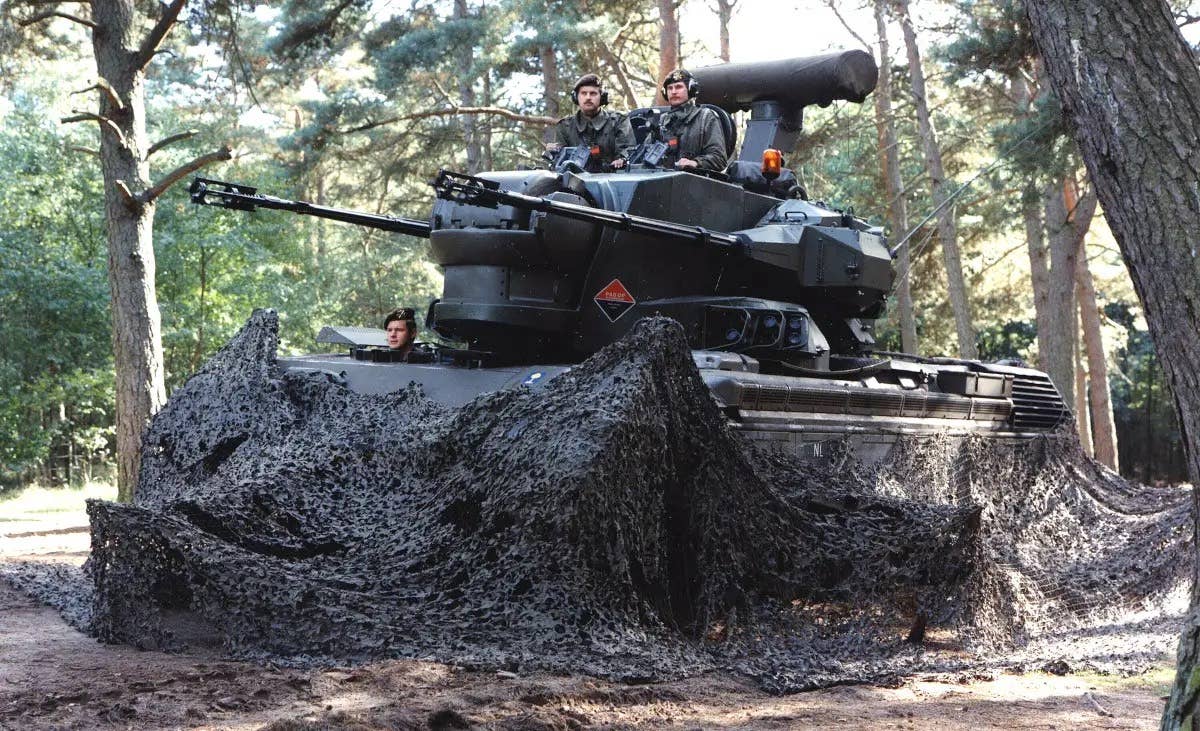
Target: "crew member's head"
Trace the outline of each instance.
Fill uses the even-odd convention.
[[[574,102],[585,116],[592,117],[599,113],[600,108],[608,103],[608,96],[604,89],[601,81],[597,75],[592,73],[582,75],[575,84],[571,95]]]
[[[414,311],[410,308],[398,308],[389,313],[384,319],[384,328],[386,332],[388,347],[394,350],[410,350],[417,334]]]
[[[699,91],[699,84],[690,72],[684,69],[675,69],[663,80],[662,89],[664,97],[671,106],[678,106],[695,97]]]

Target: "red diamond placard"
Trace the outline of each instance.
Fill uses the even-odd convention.
[[[610,321],[614,322],[622,316],[634,306],[636,302],[632,295],[619,279],[614,279],[594,296],[594,300]]]

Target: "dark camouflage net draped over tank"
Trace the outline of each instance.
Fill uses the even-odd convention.
[[[299,664],[420,656],[475,667],[559,669],[629,679],[665,678],[716,667],[737,669],[777,692],[855,680],[880,680],[905,672],[1107,654],[1132,660],[1167,649],[1105,645],[1102,628],[1114,617],[1141,610],[1162,622],[1160,606],[1188,575],[1188,502],[1181,492],[1133,487],[1083,457],[1070,439],[1040,438],[1018,447],[993,445],[982,439],[902,441],[887,465],[867,470],[842,449],[808,461],[758,451],[729,428],[704,389],[678,325],[666,319],[644,320],[624,339],[543,387],[488,394],[460,409],[444,408],[411,389],[382,396],[355,395],[326,373],[278,371],[276,316],[258,311],[239,335],[173,396],[147,433],[141,483],[133,505],[91,502],[95,593],[92,629],[101,639],[169,649],[208,634],[238,655]]]

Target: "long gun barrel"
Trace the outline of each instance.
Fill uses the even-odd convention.
[[[193,203],[247,211],[263,208],[281,210],[425,238],[430,238],[431,227],[428,221],[339,209],[313,204],[303,201],[294,201],[258,194],[257,189],[250,186],[196,177],[190,184],[189,191]]]
[[[749,240],[743,235],[714,231],[701,226],[679,224],[657,219],[639,216],[502,190],[496,182],[473,176],[441,170],[432,184],[438,198],[468,205],[486,206],[492,208],[503,205],[549,213],[567,218],[598,224],[609,228],[726,247],[743,251]]]

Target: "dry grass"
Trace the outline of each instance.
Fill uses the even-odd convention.
[[[1103,691],[1140,691],[1145,690],[1164,698],[1169,695],[1174,682],[1176,669],[1174,663],[1163,663],[1144,673],[1132,675],[1102,674],[1083,671],[1077,672],[1075,675],[1097,689]]]
[[[117,492],[116,485],[105,482],[90,482],[81,487],[67,488],[48,488],[35,485],[0,496],[0,523],[24,523],[50,521],[58,522],[72,514],[79,514],[80,520],[87,521],[84,517],[85,501],[92,498],[115,500]]]

